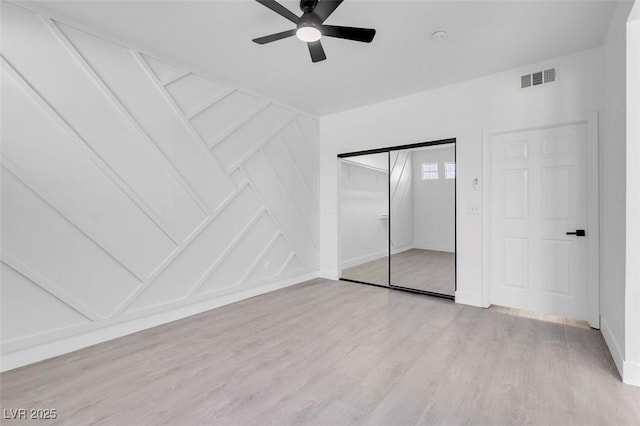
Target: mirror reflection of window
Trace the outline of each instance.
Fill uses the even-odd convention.
[[[422,180],[435,180],[439,178],[438,173],[438,163],[423,163],[422,166]]]
[[[456,166],[455,162],[446,162],[444,163],[445,167],[445,179],[455,179],[456,175]]]

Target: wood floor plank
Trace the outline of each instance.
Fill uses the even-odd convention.
[[[325,425],[364,424],[368,425],[463,424],[536,425],[640,425],[640,389],[621,383],[600,332],[573,323],[504,309],[479,309],[429,297],[357,284],[317,279],[77,351],[66,355],[0,374],[1,408],[57,408],[59,415],[55,421],[36,421],[32,424],[179,425]],[[23,420],[3,420],[3,424],[30,424]]]

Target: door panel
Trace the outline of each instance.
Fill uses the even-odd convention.
[[[504,286],[526,289],[529,287],[528,276],[528,252],[529,242],[528,238],[511,238],[503,237],[504,269]]]
[[[340,162],[340,213],[339,217],[340,235],[340,257],[341,279],[389,287],[389,215],[388,211],[389,187],[389,161],[387,152],[343,158]]]
[[[390,286],[451,298],[455,295],[455,149],[454,143],[398,150],[390,152],[390,212],[391,229]]]
[[[587,320],[588,306],[588,229],[586,236],[566,235],[568,231],[588,228],[587,124],[576,124],[545,129],[509,133],[491,136],[490,226],[491,250],[490,256],[491,302],[495,304]]]

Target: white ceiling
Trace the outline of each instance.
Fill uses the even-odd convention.
[[[612,1],[504,1],[498,2],[346,0],[325,23],[329,24],[377,28],[377,34],[371,45],[326,37],[322,40],[328,60],[312,64],[306,46],[294,37],[262,46],[252,43],[252,38],[292,28],[293,24],[252,0],[166,1],[98,1],[40,1],[40,5],[105,34],[110,34],[134,47],[206,75],[261,94],[314,115],[328,114],[470,79],[601,45],[614,7]],[[438,43],[429,36],[441,28],[447,31],[448,37]],[[289,9],[299,14],[298,1],[282,1]]]

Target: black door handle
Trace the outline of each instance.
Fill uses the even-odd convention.
[[[579,229],[574,232],[566,232],[566,235],[586,236],[586,234],[585,230]]]

